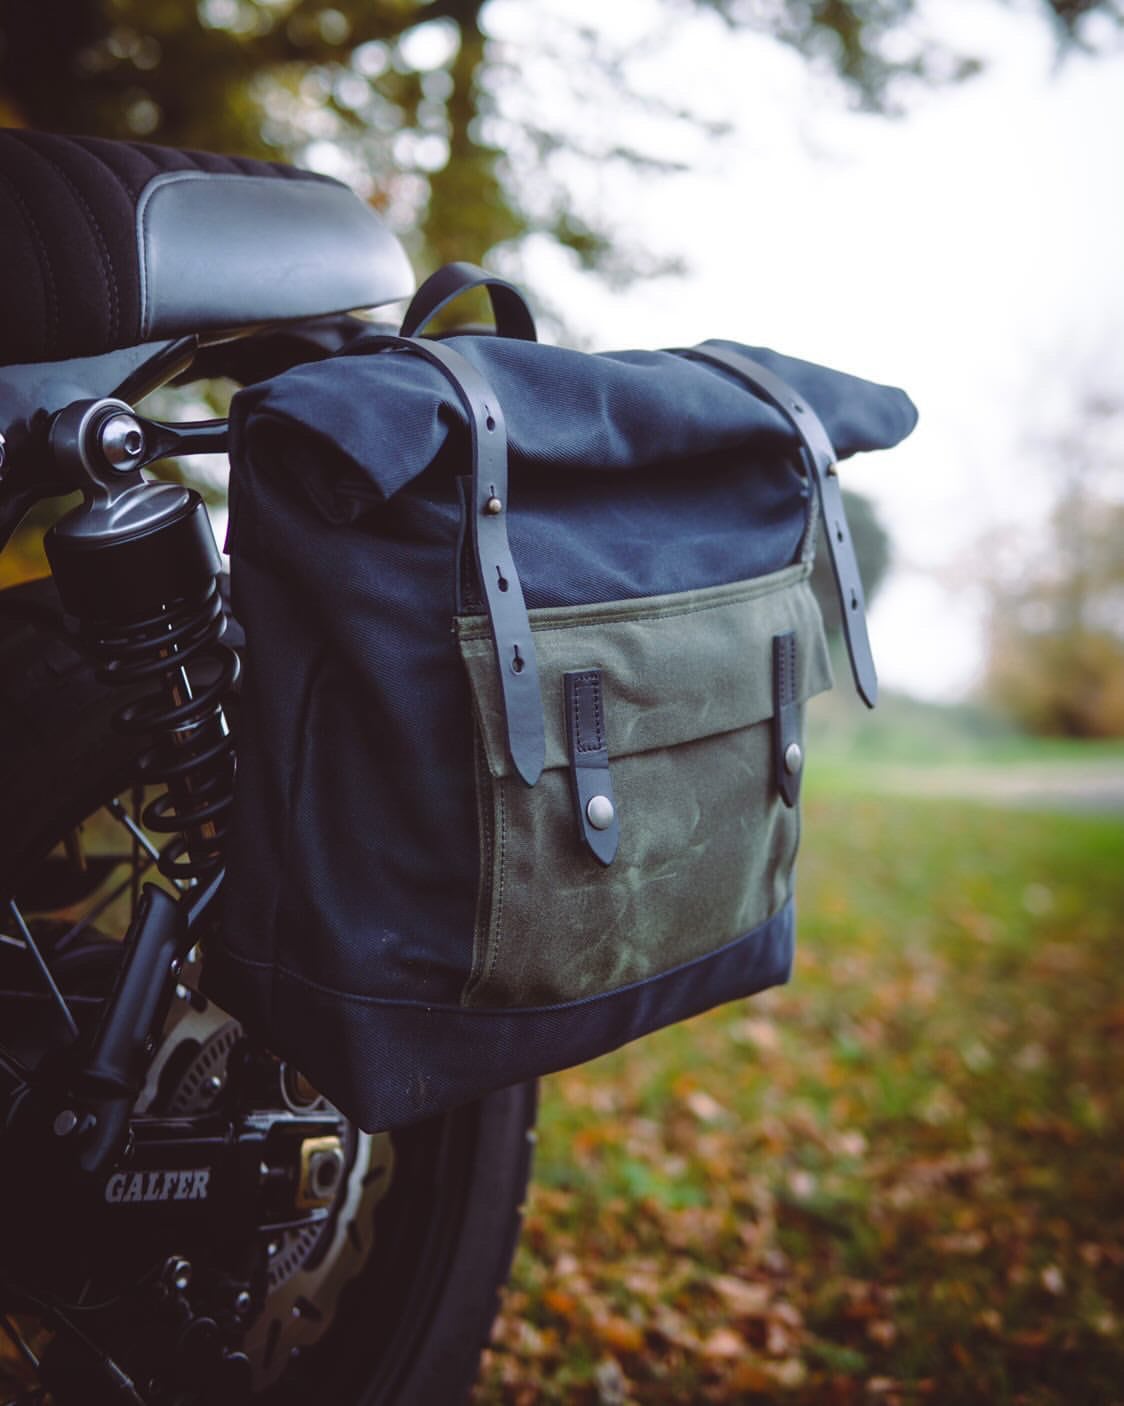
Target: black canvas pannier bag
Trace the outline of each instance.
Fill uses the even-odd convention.
[[[893,445],[912,430],[916,414],[905,393],[764,350],[713,341],[685,353],[639,351],[593,355],[538,344],[523,336],[462,336],[439,342],[366,334],[341,354],[240,392],[232,411],[231,554],[235,608],[248,638],[236,794],[221,942],[207,957],[208,989],[366,1129],[393,1127],[451,1107],[488,1090],[587,1059],[662,1025],[787,980],[794,951],[792,893],[806,700],[832,683],[820,615],[808,583],[818,514],[824,513],[857,688],[872,705],[876,690],[858,577],[834,469],[838,456]]]

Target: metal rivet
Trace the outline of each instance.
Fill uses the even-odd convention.
[[[611,826],[615,818],[615,809],[610,799],[606,796],[600,794],[591,798],[586,807],[586,814],[590,824],[597,830],[606,830]]]
[[[181,1256],[171,1256],[165,1262],[162,1272],[162,1277],[165,1283],[181,1292],[185,1291],[190,1284],[192,1276],[192,1264]]]
[[[831,463],[826,467],[825,474],[830,477],[838,477],[838,467],[836,463]]]
[[[787,747],[784,754],[784,764],[787,771],[791,774],[796,774],[801,769],[803,758],[802,749],[798,743],[792,742]]]
[[[63,1137],[69,1136],[77,1126],[79,1120],[75,1112],[69,1109],[64,1109],[58,1113],[53,1123],[53,1129],[56,1136]]]
[[[497,515],[501,513],[503,509],[503,503],[498,497],[490,497],[485,504],[485,512],[490,515]]]

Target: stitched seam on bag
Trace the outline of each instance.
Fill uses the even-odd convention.
[[[744,591],[731,591],[716,599],[687,604],[672,602],[658,608],[645,608],[643,596],[634,602],[621,602],[619,611],[604,610],[605,603],[593,603],[564,609],[587,612],[582,618],[567,618],[560,621],[536,619],[537,611],[528,612],[533,633],[597,627],[601,625],[653,621],[680,616],[684,617],[726,607],[732,607],[776,593],[795,588],[807,581],[811,571],[810,562],[786,568],[775,576],[788,578],[776,581],[765,576],[747,584]],[[490,642],[490,631],[483,617],[462,617],[455,622],[462,643]]]
[[[482,650],[469,648],[471,643],[488,644],[488,658],[491,654],[490,640],[466,641],[462,639],[460,645],[485,743],[485,755],[493,776],[499,778],[510,774],[505,761],[505,744],[501,738],[499,754],[493,751],[494,734],[485,724],[479,709],[481,686],[478,676],[485,655]],[[731,736],[769,722],[776,717],[772,684],[769,684],[768,712],[746,719],[739,717],[724,727],[711,725],[714,729],[696,738],[677,737],[671,745],[665,741],[651,740],[642,746],[633,741],[622,755],[633,757],[660,750],[683,741],[701,740],[705,737]],[[803,692],[797,688],[794,674],[792,702],[803,702],[831,687],[830,665],[826,663],[826,672],[821,675],[815,668],[816,652],[813,648],[809,656]],[[553,772],[567,767],[571,743],[565,736],[562,740],[567,755],[560,760],[549,760],[554,755],[549,739],[547,769]],[[804,594],[818,618],[818,608],[810,589]],[[774,674],[773,650],[767,654],[769,675]],[[810,622],[798,620],[796,628],[802,632]],[[796,583],[802,586],[807,585],[806,579]],[[568,719],[568,712],[563,711],[563,719]]]
[[[602,693],[599,687],[599,673],[594,670],[578,676],[572,693],[574,735],[579,753],[599,752],[605,749]],[[581,721],[580,693],[583,686],[592,692],[595,717],[595,737],[592,743],[585,741]]]
[[[480,883],[474,920],[473,959],[469,977],[462,992],[461,1005],[468,1005],[473,994],[487,979],[487,967],[492,940],[495,883],[496,835],[495,815],[497,807],[496,787],[489,770],[483,736],[478,723],[474,743],[473,760],[478,822],[480,829]]]
[[[792,900],[790,896],[771,914],[755,927],[713,950],[702,954],[681,965],[611,990],[548,1006],[519,1006],[501,1007],[466,1006],[445,1002],[410,1001],[378,996],[367,996],[329,986],[296,973],[279,962],[267,962],[241,956],[225,949],[222,960],[236,961],[245,966],[266,970],[291,982],[328,997],[336,998],[346,1003],[450,1014],[466,1014],[491,1018],[508,1015],[533,1016],[565,1011],[612,999],[623,994],[678,978],[690,970],[701,966],[761,937],[791,909]]]
[[[498,883],[494,897],[494,922],[492,926],[493,942],[486,978],[480,985],[490,984],[494,977],[502,944],[502,919],[505,896],[506,872],[506,845],[507,823],[505,789],[502,780],[494,784],[498,800],[498,822],[496,842],[499,859]]]
[[[795,699],[796,692],[795,673],[795,660],[796,644],[795,637],[792,633],[779,637],[778,652],[778,681],[779,705],[788,707]]]
[[[617,614],[599,614],[589,619],[560,622],[531,622],[533,633],[588,628],[609,624],[654,621],[663,619],[689,616],[744,604],[749,601],[772,592],[755,592],[740,596],[732,596],[722,600],[649,611],[623,611]]]

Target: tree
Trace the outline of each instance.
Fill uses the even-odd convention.
[[[532,103],[514,109],[504,96],[518,90],[525,53],[490,38],[488,0],[87,0],[0,0],[0,118],[11,124],[283,158],[331,168],[366,193],[408,239],[421,268],[454,257],[478,260],[531,234],[544,234],[572,250],[585,265],[620,277],[651,272],[651,263],[599,223],[596,211],[579,212],[560,167],[580,145]],[[835,76],[854,105],[892,112],[909,84],[960,81],[980,68],[976,56],[954,52],[925,33],[921,0],[777,0],[660,0],[669,35],[685,13],[711,11],[733,30],[764,31]],[[658,110],[660,101],[629,90],[626,56],[612,52],[603,37],[544,9],[533,42],[567,76],[580,75],[586,102],[610,114],[624,103]],[[1114,32],[1124,25],[1124,0],[1033,0],[1041,15],[1055,26],[1062,50],[1089,43],[1093,20]],[[672,165],[657,150],[617,142],[612,120],[576,154],[594,164],[620,162],[656,170]]]
[[[1044,444],[1043,455],[1061,489],[1037,547],[1003,555],[990,552],[993,563],[988,580],[990,652],[985,687],[992,699],[1030,732],[1077,737],[1124,736],[1124,399],[1087,395],[1070,429]]]

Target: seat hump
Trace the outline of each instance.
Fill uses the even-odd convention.
[[[135,343],[193,332],[212,332],[385,304],[410,295],[414,280],[402,247],[373,210],[339,181],[283,165],[134,143],[6,130],[0,132],[0,224],[6,257],[0,268],[0,295],[7,316],[0,320],[0,363],[38,362],[93,355]]]

